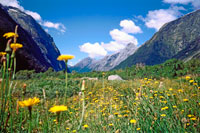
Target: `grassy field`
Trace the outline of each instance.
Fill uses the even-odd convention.
[[[108,133],[113,132],[117,133],[124,132],[200,132],[200,107],[199,94],[200,88],[195,76],[180,77],[172,80],[165,78],[158,80],[145,78],[121,81],[108,81],[103,78],[97,81],[86,80],[84,86],[81,79],[70,79],[68,82],[68,88],[65,87],[65,78],[56,78],[52,75],[38,79],[18,80],[12,81],[12,92],[6,105],[3,123],[1,126],[1,131],[6,132],[104,132]],[[30,107],[20,106],[19,102],[34,97],[39,98],[39,102],[37,102]],[[68,108],[54,114],[50,110],[50,108],[56,105],[63,105]],[[1,99],[1,103],[5,100]],[[66,96],[63,95],[66,91]]]

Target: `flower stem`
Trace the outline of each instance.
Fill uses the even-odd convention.
[[[83,117],[84,117],[84,112],[85,112],[85,96],[84,96],[84,89],[83,89],[84,87],[82,88],[82,99],[83,99],[83,102],[82,102],[82,115],[81,115],[80,124],[79,124],[78,131],[80,129],[81,125],[82,125]],[[84,83],[84,82],[83,82]],[[83,85],[84,85],[84,84]]]
[[[66,102],[66,96],[68,84],[68,78],[67,65],[67,59],[65,62],[66,67],[65,76],[65,83],[64,96],[64,105]]]
[[[32,132],[32,106],[30,106],[28,107],[29,113],[29,119],[30,117],[29,122],[29,132]]]

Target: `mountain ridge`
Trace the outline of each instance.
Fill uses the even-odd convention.
[[[187,14],[173,21],[167,23],[162,26],[159,31],[155,33],[151,39],[147,41],[142,45],[140,46],[136,52],[123,61],[117,66],[114,69],[129,67],[138,63],[144,63],[147,65],[151,65],[160,64],[169,59],[174,58],[181,59],[186,61],[189,60],[189,55],[185,56],[184,58],[179,56],[184,55],[184,51],[186,52],[189,47],[193,42],[195,46],[196,45],[197,50],[192,49],[198,53],[199,53],[200,49],[199,48],[199,44],[200,30],[198,27],[200,24],[200,10],[195,11]],[[199,55],[195,57],[199,58]],[[196,39],[196,43],[194,43],[195,41]]]
[[[23,48],[18,50],[16,54],[17,58],[17,70],[24,70],[26,69],[31,70],[33,69],[38,72],[45,71],[50,67],[57,71],[62,70],[66,68],[64,62],[59,62],[56,60],[60,53],[55,44],[52,37],[44,31],[42,27],[30,16],[18,9],[17,8],[4,6],[0,4],[0,36],[3,36],[4,33],[9,32],[13,32],[15,28],[16,25],[18,25],[18,32],[19,36],[18,38],[18,42],[23,44]],[[1,51],[4,51],[7,40],[3,38],[0,38],[0,42],[3,44],[0,48]]]

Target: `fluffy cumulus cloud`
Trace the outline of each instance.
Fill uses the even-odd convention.
[[[132,34],[138,33],[142,33],[142,31],[140,27],[135,25],[135,23],[133,21],[129,20],[123,20],[120,22],[120,26],[124,28],[121,30],[127,33],[134,33]]]
[[[163,2],[173,4],[178,4],[176,3],[181,4],[187,4],[193,1],[194,0],[163,0]]]
[[[92,43],[86,43],[80,46],[80,51],[87,53],[88,53],[91,58],[93,58],[107,55],[108,52],[117,52],[124,48],[125,48],[128,43],[132,43],[136,45],[138,45],[138,41],[132,34],[142,33],[142,31],[139,26],[136,26],[134,22],[130,20],[122,20],[120,23],[121,29],[114,29],[110,31],[110,35],[112,39],[110,42],[106,43],[105,42],[90,44]]]
[[[66,28],[63,24],[59,23],[55,23],[47,21],[43,21],[40,15],[36,12],[30,11],[31,10],[26,10],[20,5],[19,1],[15,0],[0,0],[0,3],[6,6],[10,6],[15,7],[19,9],[27,14],[31,16],[42,25],[45,27],[49,28],[53,28],[60,31],[61,32],[65,32],[66,30]]]
[[[0,3],[6,6],[10,6],[18,8],[22,10],[23,10],[25,9],[21,6],[20,5],[18,1],[16,0],[0,0]]]
[[[42,19],[40,15],[38,13],[27,10],[25,10],[25,13],[31,16],[36,20],[38,21],[42,21]]]
[[[113,29],[115,30],[110,31],[110,34],[113,40],[114,40],[118,43],[122,44],[126,44],[125,45],[131,42],[135,44],[136,46],[138,43],[137,39],[133,36],[127,33],[117,29]]]
[[[102,46],[105,50],[113,52],[118,51],[121,49],[125,48],[125,45],[123,44],[121,44],[115,41],[109,41],[111,42],[107,43],[102,42],[101,44]]]
[[[162,9],[151,11],[149,11],[146,17],[145,19],[144,17],[145,25],[149,28],[153,28],[157,30],[157,31],[166,23],[174,20],[178,18],[177,17],[181,15],[180,10],[184,10],[184,8],[183,7],[179,7],[176,6],[172,7],[168,9]]]
[[[180,4],[184,5],[191,4],[195,9],[199,9],[200,7],[200,0],[163,0],[164,3],[168,3],[172,5],[171,6],[169,9],[161,9],[157,10],[149,11],[145,18],[141,18],[141,16],[139,16],[145,23],[145,25],[149,28],[153,28],[157,30],[157,31],[166,23],[172,21],[176,19],[182,15],[181,12],[181,10],[185,10],[184,7],[180,6],[176,6],[176,4]]]
[[[195,9],[199,9],[200,7],[200,0],[163,0],[164,3],[175,4],[186,4],[184,5],[189,4],[191,3]]]
[[[85,43],[82,45],[78,47],[80,47],[80,51],[84,52],[89,54],[89,57],[93,58],[107,55],[107,51],[98,43],[90,44],[92,43]]]
[[[66,28],[65,27],[62,23],[53,23],[49,21],[45,21],[45,23],[44,21],[42,25],[49,28],[54,28],[61,31],[61,32],[65,32]]]

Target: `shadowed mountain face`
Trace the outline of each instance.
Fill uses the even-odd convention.
[[[199,29],[200,23],[200,10],[196,10],[198,11],[193,12],[182,17],[174,21],[170,22],[166,24],[156,33],[155,33],[153,37],[139,48],[138,49],[135,53],[130,56],[116,67],[114,68],[122,68],[129,67],[135,64],[140,63],[144,63],[147,65],[153,65],[162,63],[167,60],[173,58],[181,59],[187,61],[193,58],[200,58],[200,27]]]
[[[45,71],[50,67],[57,71],[65,69],[65,65],[64,62],[61,62],[56,60],[60,53],[55,44],[51,36],[45,32],[39,24],[30,16],[21,11],[16,8],[2,6],[0,3],[0,43],[1,43],[0,47],[0,51],[4,51],[6,46],[7,41],[6,39],[2,37],[4,33],[10,32],[14,32],[15,26],[18,25],[18,32],[19,36],[17,42],[23,44],[23,48],[19,49],[16,54],[17,60],[17,70],[25,70],[23,69],[33,70],[33,69],[38,72]]]
[[[129,43],[126,47],[119,52],[116,53],[111,55],[106,56],[102,59],[98,60],[95,60],[89,57],[82,60],[74,66],[69,68],[71,69],[69,70],[74,70],[78,72],[82,72],[97,71],[108,71],[110,70],[119,64],[129,56],[133,54],[136,51],[137,47],[137,46],[132,43]]]

